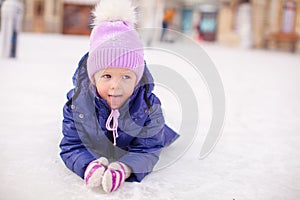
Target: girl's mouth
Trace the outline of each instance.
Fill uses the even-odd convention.
[[[115,109],[120,107],[122,102],[122,95],[108,95],[109,100],[111,108]]]

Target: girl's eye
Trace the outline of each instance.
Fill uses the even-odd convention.
[[[110,79],[111,77],[112,76],[108,74],[105,74],[101,76],[106,79]]]
[[[128,75],[123,75],[123,79],[129,79],[132,78]]]

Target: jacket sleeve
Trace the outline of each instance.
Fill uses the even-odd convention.
[[[84,173],[87,166],[91,161],[96,159],[86,148],[80,138],[76,129],[75,122],[74,124],[73,116],[70,103],[71,102],[71,98],[74,94],[74,89],[67,94],[67,96],[69,101],[64,105],[63,110],[63,118],[64,116],[62,127],[63,137],[61,141],[60,146],[61,150],[60,155],[66,166],[72,171],[78,175],[82,178],[84,177]]]
[[[152,111],[149,116],[140,134],[132,141],[127,154],[126,154],[118,160],[124,163],[131,167],[132,173],[130,177],[125,181],[135,181],[139,182],[148,174],[152,171],[155,165],[158,161],[160,153],[165,144],[165,138],[164,134],[165,128],[165,123],[161,108],[160,103],[152,105]]]

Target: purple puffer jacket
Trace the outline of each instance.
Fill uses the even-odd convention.
[[[153,79],[146,66],[145,71],[142,79],[129,100],[120,109],[117,143],[115,147],[112,142],[112,132],[107,130],[105,126],[106,122],[111,110],[104,99],[98,96],[95,87],[91,85],[87,74],[86,65],[88,54],[86,54],[81,60],[73,78],[74,89],[70,90],[67,95],[68,100],[63,109],[63,137],[60,145],[61,151],[60,155],[67,167],[78,175],[83,178],[86,167],[92,161],[102,156],[106,157],[112,161],[119,161],[124,163],[132,168],[132,174],[126,181],[136,181],[140,182],[146,175],[152,171],[159,158],[160,153],[163,148],[169,145],[177,139],[179,135],[169,128],[165,123],[161,108],[159,99],[152,93],[154,86]]]

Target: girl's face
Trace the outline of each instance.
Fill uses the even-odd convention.
[[[111,109],[119,109],[133,93],[136,83],[136,76],[134,72],[130,70],[122,68],[108,68],[104,70],[101,70],[95,74],[95,79],[97,91],[100,96],[107,101],[107,102]]]

